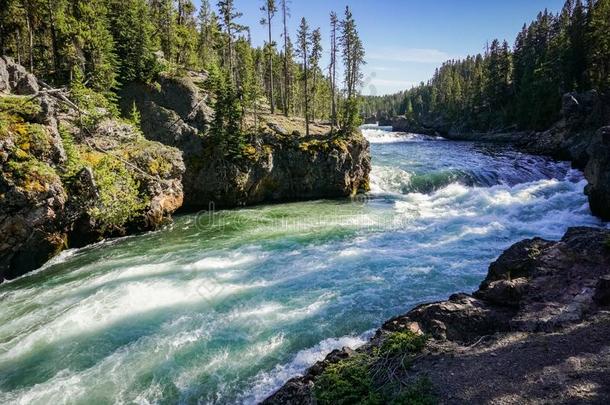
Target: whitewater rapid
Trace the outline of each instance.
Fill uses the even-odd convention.
[[[386,318],[405,312],[418,303],[443,298],[457,291],[473,291],[484,276],[489,262],[512,243],[531,236],[559,239],[569,226],[602,224],[590,214],[583,190],[586,183],[580,172],[570,169],[568,164],[484,144],[450,142],[427,136],[391,132],[388,128],[367,127],[363,131],[370,142],[373,158],[372,193],[356,199],[285,204],[178,217],[172,227],[149,234],[103,242],[84,249],[66,251],[37,272],[0,286],[0,403],[44,404],[55,403],[254,403],[266,397],[288,379],[294,377],[335,348],[360,346]]]

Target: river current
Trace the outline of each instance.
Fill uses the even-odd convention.
[[[256,403],[337,347],[361,345],[385,319],[405,312],[420,302],[442,299],[457,291],[473,292],[484,277],[489,263],[514,242],[535,236],[558,240],[569,226],[601,225],[590,213],[583,190],[586,183],[581,173],[570,168],[569,164],[525,154],[509,148],[469,142],[451,142],[427,136],[390,132],[388,128],[370,126],[362,128],[371,145],[373,164],[370,194],[358,198],[273,205],[179,216],[172,226],[157,232],[102,242],[87,248],[65,251],[38,271],[0,286],[0,403],[46,404],[165,403]]]

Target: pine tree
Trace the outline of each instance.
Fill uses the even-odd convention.
[[[606,92],[610,92],[610,0],[598,0],[591,6],[590,13],[590,31],[588,35],[589,48],[590,50],[588,61],[589,61],[588,75],[593,85],[601,91]]]
[[[342,129],[346,132],[351,132],[358,126],[359,122],[358,93],[358,87],[362,80],[362,67],[365,63],[364,58],[364,49],[358,34],[355,21],[349,7],[346,7],[344,20],[341,23],[341,32],[340,43],[342,47],[345,77],[344,81],[346,89],[346,99],[344,103],[342,121]]]
[[[114,40],[118,66],[118,79],[122,84],[137,80],[146,82],[152,79],[157,70],[156,61],[153,54],[154,50],[151,37],[153,32],[153,28],[150,22],[146,0],[109,0],[108,5],[110,29]]]
[[[309,65],[310,69],[312,78],[311,103],[311,117],[314,121],[316,117],[316,99],[318,88],[318,84],[317,77],[318,79],[319,62],[322,55],[323,49],[321,43],[322,40],[320,28],[313,30],[310,38],[311,48]]]
[[[283,77],[284,81],[283,104],[284,116],[289,117],[289,100],[291,96],[291,90],[289,66],[292,60],[292,49],[288,32],[287,19],[289,16],[289,9],[287,5],[287,0],[281,0],[284,45],[283,50]]]
[[[104,0],[74,0],[72,7],[73,13],[69,18],[68,25],[73,28],[71,33],[74,61],[81,67],[91,87],[95,90],[105,93],[116,86],[116,60],[114,52],[114,41],[110,31],[107,16],[107,8]]]
[[[212,11],[208,0],[202,0],[197,20],[199,25],[197,45],[197,52],[200,66],[204,67],[217,62],[217,57],[215,49],[219,41],[219,26],[216,14]]]
[[[175,44],[175,61],[178,66],[186,68],[192,68],[196,62],[197,34],[196,24],[194,15],[195,11],[195,7],[191,0],[178,0],[178,7],[176,12],[175,25],[175,34],[174,38]]]
[[[274,0],[264,0],[264,5],[260,8],[266,16],[261,21],[261,25],[266,25],[268,29],[268,39],[267,46],[269,70],[269,98],[272,115],[275,113],[274,90],[273,60],[274,47],[274,43],[272,40],[272,22],[276,12],[278,11]]]
[[[169,61],[173,60],[175,43],[174,38],[175,33],[174,32],[175,28],[173,0],[150,0],[151,16],[151,21],[156,29],[154,35],[158,40],[160,48],[163,53],[165,58]]]
[[[235,11],[234,0],[220,0],[218,3],[222,25],[225,31],[227,44],[227,53],[225,56],[225,65],[228,68],[230,80],[234,83],[235,82],[234,61],[234,36],[245,30],[245,27],[237,23],[235,20],[241,17],[243,13]]]
[[[304,83],[304,98],[303,96],[304,104],[304,111],[306,127],[306,135],[309,136],[309,122],[310,118],[309,111],[309,87],[308,78],[309,70],[308,63],[310,47],[311,43],[310,42],[309,26],[304,16],[301,21],[297,37],[298,46],[297,53],[302,59],[302,63]]]
[[[330,15],[331,37],[331,46],[330,57],[329,74],[331,85],[331,123],[334,128],[337,124],[337,108],[336,91],[337,87],[336,83],[337,53],[338,52],[337,43],[338,18],[336,13],[333,11]]]

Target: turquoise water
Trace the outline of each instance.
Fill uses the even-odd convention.
[[[372,193],[353,200],[294,203],[177,217],[174,225],[162,231],[100,243],[91,247],[64,252],[38,272],[0,286],[0,403],[48,404],[163,403],[255,403],[335,348],[360,345],[386,318],[405,312],[419,302],[441,299],[457,291],[473,291],[484,276],[489,263],[513,242],[536,235],[557,240],[570,225],[600,225],[587,208],[582,175],[565,164],[527,155],[509,149],[471,143],[455,143],[422,136],[394,133],[370,126],[363,131],[370,141],[373,156]]]

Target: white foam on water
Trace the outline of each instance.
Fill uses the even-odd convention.
[[[375,194],[384,193],[399,193],[401,189],[408,187],[411,183],[413,175],[410,173],[399,168],[384,166],[376,166],[374,165],[370,174],[370,182],[371,192]]]
[[[176,306],[202,302],[211,302],[220,300],[247,289],[262,286],[261,282],[244,285],[219,283],[212,279],[194,279],[186,282],[159,280],[126,283],[112,289],[102,289],[84,299],[74,306],[70,307],[55,319],[31,333],[20,334],[2,345],[4,353],[0,353],[0,360],[14,358],[30,350],[35,346],[44,345],[52,345],[54,341],[85,333],[89,334],[101,329],[108,327],[114,323],[133,316]]]
[[[257,260],[256,256],[250,255],[246,255],[238,253],[233,253],[230,257],[212,256],[204,258],[192,264],[184,266],[186,270],[212,270],[233,268],[249,264]]]
[[[375,144],[391,143],[412,142],[418,142],[435,139],[424,135],[400,132],[393,132],[381,129],[368,129],[363,132],[365,137],[370,143]]]
[[[355,349],[367,343],[374,333],[374,329],[357,336],[346,336],[339,338],[329,338],[322,341],[314,347],[302,350],[298,352],[291,362],[287,364],[278,365],[271,371],[260,372],[254,379],[251,389],[243,395],[240,401],[245,404],[254,404],[258,403],[266,398],[283,385],[284,382],[290,379],[301,375],[310,367],[318,361],[323,360],[331,351],[346,347]]]

